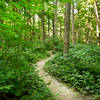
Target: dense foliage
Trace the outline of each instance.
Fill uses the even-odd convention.
[[[60,53],[53,59],[47,62],[46,67],[45,65],[45,70],[49,72],[51,74],[62,80],[68,84],[72,87],[81,92],[81,93],[88,94],[88,95],[91,94],[100,99],[100,47],[94,46],[90,46],[84,44],[80,44],[76,45],[73,49],[73,46],[70,50],[69,56],[68,54],[67,57],[62,56],[62,54]]]
[[[46,57],[50,56],[50,55],[46,49],[47,48],[43,48],[41,44],[37,43],[36,43],[32,46],[31,44],[31,47],[24,48],[24,50],[21,55],[24,55],[26,60],[29,62],[34,63],[34,64],[38,61]]]
[[[99,12],[100,8],[100,4],[99,0],[0,0],[0,99],[4,99],[8,100],[9,99],[34,100],[53,100],[52,95],[46,86],[38,75],[38,73],[33,66],[36,62],[44,58],[49,56],[48,50],[52,50],[55,54],[56,53],[60,54],[52,60],[47,63],[46,68],[49,72],[63,80],[68,83],[76,89],[84,93],[88,93],[100,97],[100,47],[94,46],[80,45],[76,45],[75,48],[71,46],[69,54],[65,57],[62,56],[61,52],[65,51],[65,56],[69,50],[69,45],[71,41],[74,46],[73,42],[85,43],[90,44],[88,43],[100,45],[100,18],[100,14]],[[66,15],[68,14],[67,9],[69,7],[69,20]],[[73,28],[71,33],[70,30],[70,26],[74,27]],[[71,5],[73,8],[73,12],[72,10],[70,14]],[[73,17],[70,22],[71,13]],[[68,22],[70,24],[67,26]],[[65,47],[65,50],[62,48]],[[67,8],[67,4],[69,5]],[[69,32],[65,31],[69,30]],[[67,32],[67,37],[66,35]]]
[[[40,0],[33,2],[33,0],[28,0],[30,1],[24,0],[1,0],[0,3],[0,99],[3,100],[14,99],[15,97],[15,100],[18,99],[18,100],[22,98],[22,100],[47,100],[45,99],[51,100],[53,99],[51,94],[50,92],[44,83],[38,75],[38,73],[34,67],[32,65],[34,64],[41,59],[42,59],[49,56],[49,54],[46,50],[42,45],[40,40],[38,38],[42,36],[39,33],[42,31],[37,27],[39,26],[35,27],[34,22],[32,22],[31,18],[32,16],[35,20],[34,15],[39,13],[39,7],[41,10],[42,5],[39,5],[39,4],[41,0]],[[37,5],[36,7],[33,5]],[[37,36],[34,35],[37,34]],[[40,15],[41,17],[41,12]]]
[[[32,67],[32,63],[34,64],[39,60],[43,58],[48,56],[50,54],[38,44],[35,43],[33,46],[33,44],[23,47],[23,51],[21,50],[18,55],[16,52],[16,48],[10,48],[6,51],[4,51],[0,50],[0,83],[0,99],[8,100],[7,98],[11,99],[16,98],[20,98],[20,100],[32,100],[30,99],[37,100],[44,100],[48,99],[49,100],[53,100],[53,98],[50,91],[46,86],[46,84],[44,84],[43,80],[39,77],[37,73],[38,73],[35,68],[36,67]],[[25,99],[23,99],[24,97],[25,95]]]

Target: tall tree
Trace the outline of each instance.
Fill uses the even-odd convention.
[[[54,20],[53,25],[54,29],[53,34],[54,41],[57,34],[57,0],[55,0],[54,4],[56,8],[55,7],[54,14],[54,18],[53,22]]]
[[[65,26],[64,39],[64,56],[68,54],[69,50],[69,42],[70,28],[70,14],[71,4],[69,3],[65,3]]]
[[[98,12],[99,14],[98,9],[98,8],[97,4],[98,0],[94,0],[95,10],[96,17],[97,27],[96,25],[97,31],[97,35],[96,33],[97,37],[98,45],[100,45],[100,28],[99,30],[100,27],[99,16]]]
[[[43,5],[42,14],[41,20],[42,19],[41,21],[42,25],[42,42],[44,46],[45,40],[45,27],[44,20],[45,22],[44,17],[44,0],[42,0]]]
[[[76,37],[74,27],[74,4],[72,4],[72,41],[73,47],[75,45]]]

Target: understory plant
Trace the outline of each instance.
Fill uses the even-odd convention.
[[[84,44],[78,44],[78,46],[77,44],[75,48],[71,47],[70,50],[69,55],[68,55],[65,57],[60,53],[53,59],[47,62],[45,66],[45,70],[51,74],[57,77],[58,79],[62,80],[70,86],[74,88],[80,92],[81,93],[89,95],[93,95],[98,100],[100,99],[100,61],[99,63],[100,59],[100,47],[94,46],[95,47],[88,46]]]
[[[22,46],[18,48],[19,47],[10,47],[7,49],[5,49],[5,51],[1,49],[0,52],[0,99],[3,100],[9,100],[7,99],[14,100],[54,100],[53,96],[51,92],[47,87],[45,83],[43,81],[38,75],[38,72],[32,64],[34,64],[39,60],[45,57],[49,56],[49,52],[48,54],[47,51],[40,46],[37,46],[31,45],[31,47],[27,46],[26,47]]]

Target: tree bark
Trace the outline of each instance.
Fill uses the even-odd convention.
[[[64,39],[64,56],[67,55],[68,55],[69,49],[69,42],[70,28],[70,12],[71,4],[69,3],[65,3],[65,26]]]
[[[45,40],[45,30],[44,17],[44,8],[42,11],[42,21],[41,19],[42,27],[42,42],[44,46]],[[43,9],[44,7],[44,0],[43,1]]]
[[[34,31],[35,25],[35,13],[33,16],[33,28],[32,33],[32,37],[35,36],[35,29]]]
[[[75,46],[76,38],[75,32],[74,29],[74,4],[72,4],[72,45]]]
[[[61,21],[60,22],[60,37],[62,37],[62,32]]]
[[[100,28],[99,30],[100,26],[100,22],[99,17],[97,4],[97,0],[95,0],[94,3],[95,9],[96,19],[97,23],[96,27],[97,31],[96,36],[97,34],[97,41],[99,42],[97,42],[99,46],[100,44]]]
[[[55,0],[54,4],[56,7],[54,13],[54,33],[53,35],[54,41],[57,34],[57,0]]]
[[[91,25],[87,24],[86,35],[86,42],[88,45],[89,41],[89,34],[90,30],[89,32],[90,28],[90,26]]]
[[[53,38],[55,38],[55,34],[54,27],[54,18],[52,21],[53,26],[52,24],[52,26],[53,30],[52,28],[53,32]]]
[[[48,16],[48,34],[50,37],[50,20]]]

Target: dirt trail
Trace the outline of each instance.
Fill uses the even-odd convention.
[[[78,93],[78,92],[71,90],[73,89],[69,89],[69,87],[68,87],[63,83],[60,82],[52,76],[51,76],[46,72],[43,70],[43,66],[44,66],[46,62],[54,57],[54,55],[50,55],[52,56],[48,58],[40,61],[40,62],[37,63],[37,70],[39,70],[39,74],[41,78],[42,77],[45,82],[46,83],[50,83],[50,85],[48,85],[48,86],[56,97],[56,100],[93,100],[88,97],[83,96]]]

